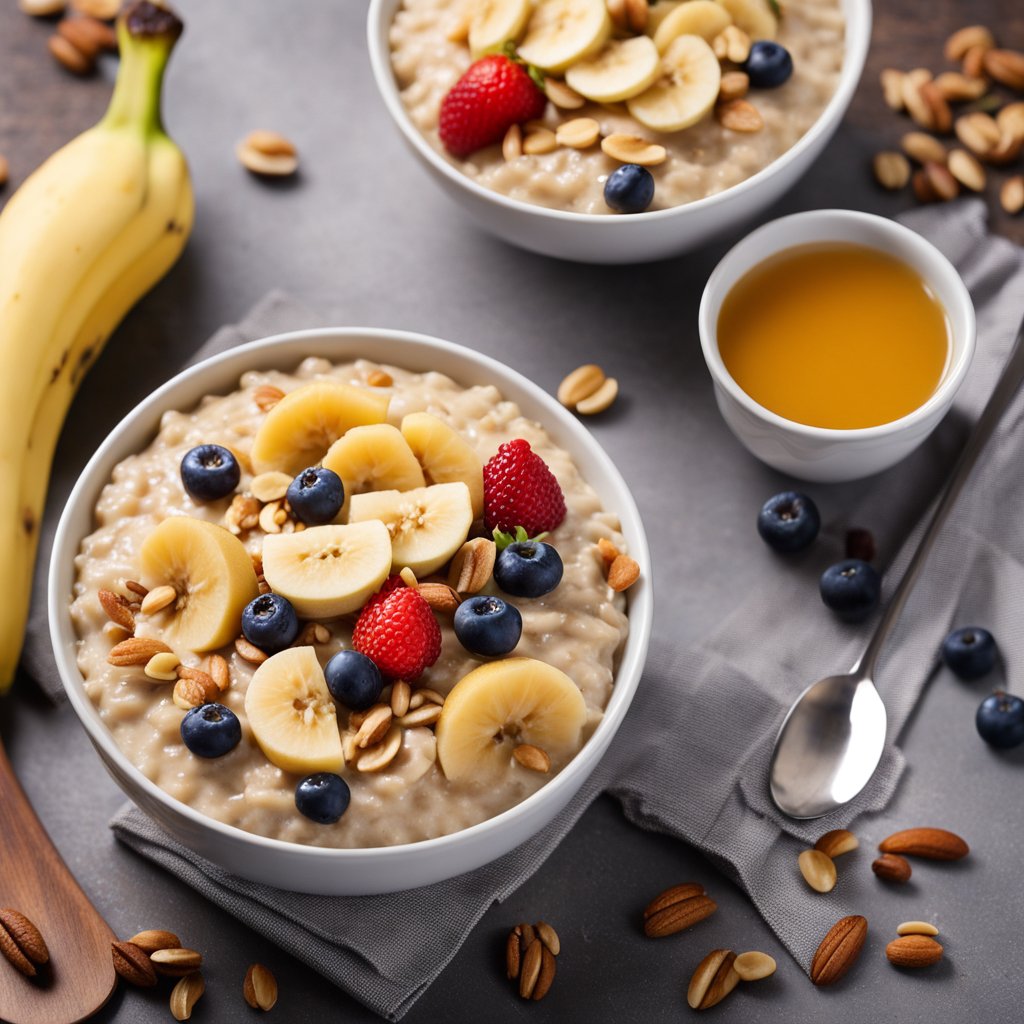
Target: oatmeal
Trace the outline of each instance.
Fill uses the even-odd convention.
[[[616,26],[596,54],[588,54],[585,63],[556,70],[549,32],[538,46],[533,27],[539,15],[514,29],[523,59],[544,55],[550,102],[507,138],[458,157],[459,148],[443,144],[439,121],[443,100],[475,59],[458,21],[496,0],[403,0],[390,29],[391,61],[403,103],[413,124],[436,151],[476,183],[515,199],[556,209],[589,214],[612,213],[605,191],[609,176],[626,163],[646,163],[655,187],[649,209],[674,207],[721,192],[757,173],[792,147],[819,117],[837,87],[844,55],[844,21],[839,0],[786,0],[773,43],[758,42],[763,32],[776,31],[769,0],[690,0],[683,4],[663,0],[651,7],[645,32]],[[712,11],[711,22],[687,20],[683,35],[656,48],[653,44],[680,6],[696,11],[700,5]],[[637,88],[647,89],[623,101],[590,101],[579,95],[566,107],[564,78],[595,97],[618,96]],[[591,0],[541,0],[539,11],[562,3],[582,18]],[[646,77],[644,62],[661,61],[658,78]],[[750,42],[768,57],[755,65]],[[791,60],[792,72],[777,72],[779,60]],[[643,139],[643,145],[622,143],[622,137]],[[681,95],[680,80],[690,91]]]
[[[416,374],[363,361],[338,366],[311,357],[294,372],[248,372],[232,394],[206,398],[195,410],[166,413],[150,446],[119,463],[95,506],[96,530],[81,543],[72,607],[85,690],[126,757],[167,793],[205,815],[254,833],[293,842],[327,847],[372,847],[408,843],[462,830],[523,801],[566,765],[601,721],[628,626],[624,596],[608,586],[608,551],[625,550],[615,514],[604,509],[567,454],[492,386],[462,387],[439,373]],[[491,522],[504,500],[532,538],[555,515],[559,523],[543,541],[497,551],[480,519]]]

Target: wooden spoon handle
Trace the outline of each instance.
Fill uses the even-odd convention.
[[[114,934],[84,894],[51,841],[27,799],[0,744],[0,906],[18,910],[36,924],[48,946],[51,962],[30,980],[0,957],[0,1019],[11,1024],[74,1024],[94,1014],[111,997],[116,981],[110,950]]]

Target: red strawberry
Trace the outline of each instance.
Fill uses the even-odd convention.
[[[488,461],[483,470],[484,486],[485,524],[488,532],[497,528],[510,533],[517,526],[522,526],[531,537],[557,528],[563,521],[566,511],[563,493],[556,478],[541,457],[533,452],[528,441],[520,438],[501,445],[495,455]]]
[[[441,633],[430,607],[416,590],[405,586],[399,577],[392,575],[365,604],[354,627],[352,641],[353,647],[374,661],[384,676],[393,679],[415,680],[428,667],[437,661],[441,648]]]
[[[482,58],[473,63],[445,96],[440,108],[439,131],[441,141],[452,155],[462,157],[501,140],[510,126],[542,116],[547,99],[524,65],[501,53]]]

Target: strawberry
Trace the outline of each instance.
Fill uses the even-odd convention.
[[[485,525],[489,532],[495,529],[510,532],[521,526],[531,536],[554,530],[560,525],[566,514],[564,496],[556,478],[541,457],[533,452],[528,441],[518,438],[501,445],[495,455],[488,461],[483,470],[484,484]]]
[[[428,604],[416,590],[405,586],[399,576],[391,576],[365,604],[354,627],[352,641],[354,648],[374,661],[384,676],[391,679],[415,680],[427,667],[437,662],[441,648],[441,633],[437,622]]]
[[[440,110],[439,131],[441,142],[453,156],[464,157],[479,149],[500,141],[512,125],[543,116],[546,98],[526,66],[505,54],[494,54],[475,61],[455,84],[443,99]]]

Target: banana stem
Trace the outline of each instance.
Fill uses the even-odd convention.
[[[117,31],[122,63],[108,110],[99,125],[108,128],[129,128],[147,135],[164,133],[161,115],[161,97],[164,71],[171,52],[183,29],[182,21],[170,10],[147,0],[139,0],[125,8],[118,20]]]

